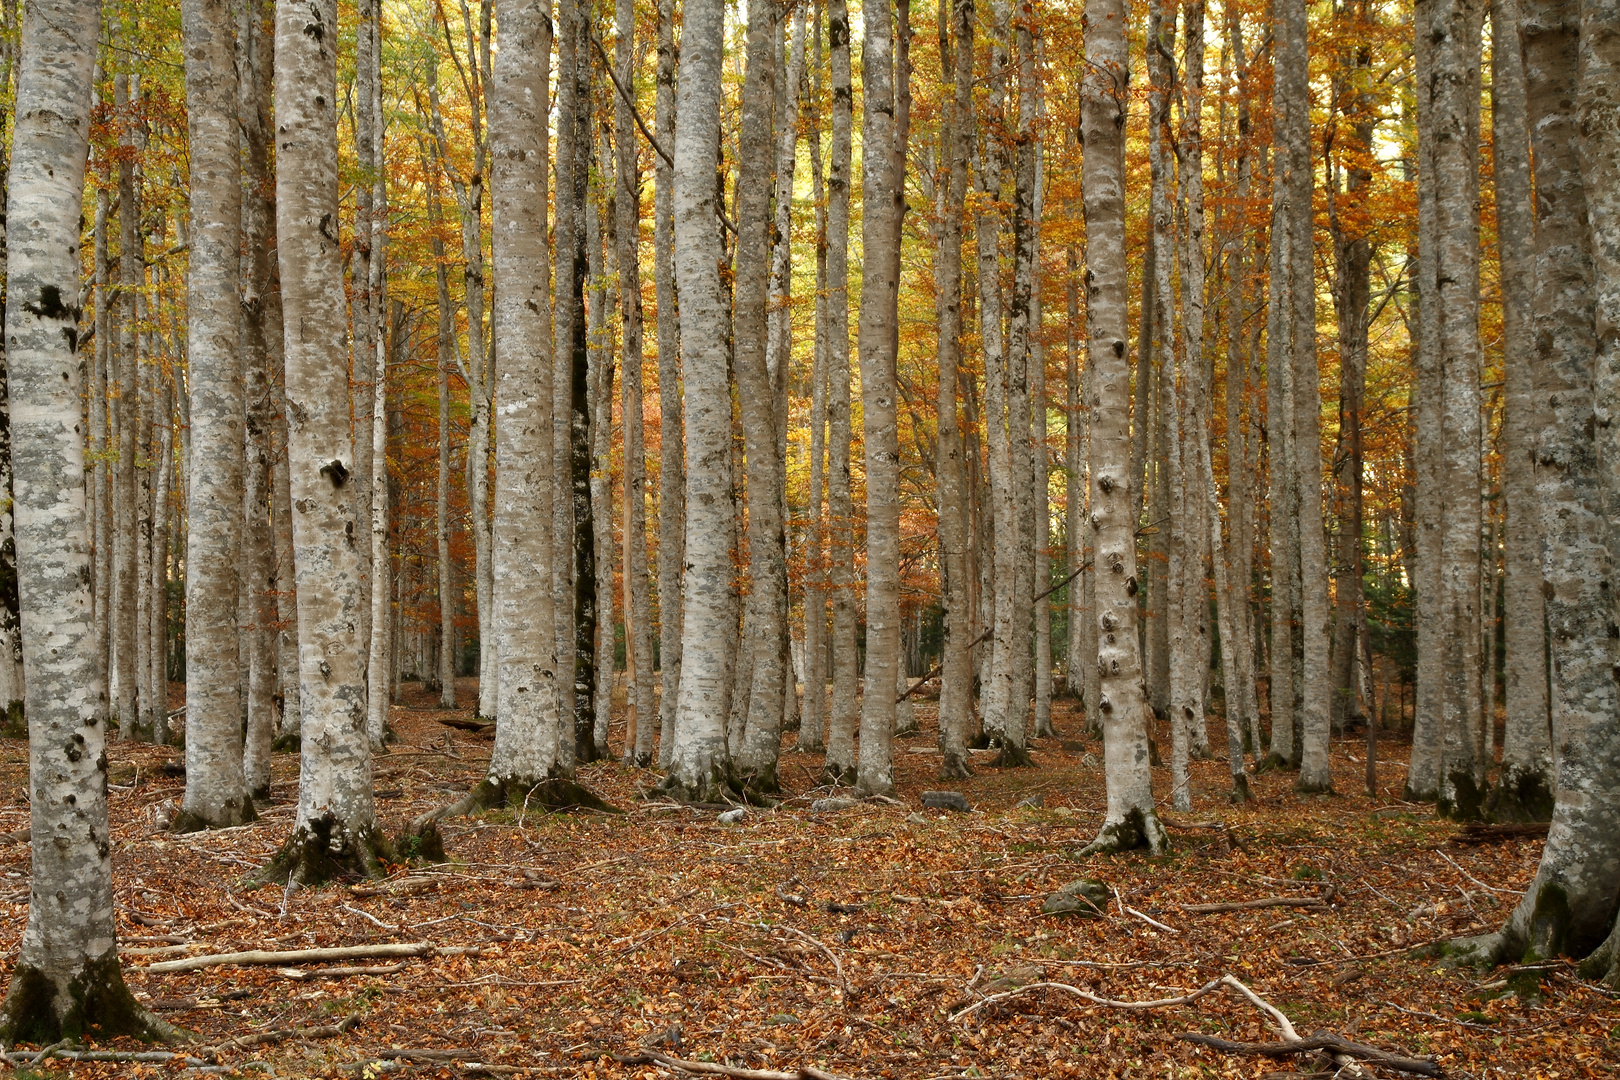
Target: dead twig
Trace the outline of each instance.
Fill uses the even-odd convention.
[[[157,963],[141,969],[152,974],[168,974],[219,966],[284,965],[358,959],[413,957],[437,955],[479,955],[478,947],[438,947],[426,942],[412,943],[382,943],[373,945],[279,951],[251,951],[206,955]]]
[[[1290,1038],[1275,1042],[1259,1043],[1230,1041],[1213,1036],[1193,1033],[1181,1033],[1177,1038],[1224,1052],[1272,1057],[1280,1057],[1321,1050],[1357,1059],[1389,1069],[1414,1075],[1437,1077],[1443,1076],[1440,1066],[1432,1061],[1403,1057],[1326,1032],[1318,1032],[1307,1038]]]
[[[801,1066],[791,1071],[751,1069],[708,1062],[685,1060],[648,1049],[633,1055],[612,1055],[618,1063],[627,1065],[658,1064],[690,1073],[726,1076],[742,1080],[846,1080],[839,1075],[809,1065]]]
[[[1180,905],[1180,911],[1193,914],[1212,914],[1280,907],[1315,909],[1326,907],[1332,893],[1314,897],[1296,897],[1276,896],[1241,902],[1231,902],[1189,905]]]

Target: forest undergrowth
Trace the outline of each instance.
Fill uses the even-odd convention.
[[[857,1078],[1051,1077],[1179,1078],[1336,1075],[1330,1058],[1233,1056],[1177,1038],[1190,1032],[1255,1043],[1276,1039],[1260,1010],[1235,993],[1212,993],[1184,1006],[1135,1011],[1096,1005],[1046,982],[1125,1002],[1181,996],[1229,973],[1285,1014],[1302,1036],[1323,1030],[1408,1057],[1431,1058],[1448,1077],[1611,1077],[1620,1066],[1620,999],[1559,963],[1485,973],[1447,968],[1424,953],[1426,943],[1499,926],[1535,872],[1541,839],[1516,835],[1477,844],[1426,806],[1400,802],[1404,749],[1388,745],[1377,799],[1360,792],[1362,742],[1335,740],[1332,756],[1342,795],[1297,796],[1288,772],[1252,776],[1255,804],[1227,804],[1223,762],[1195,762],[1196,812],[1168,818],[1176,848],[1169,856],[1075,857],[1099,824],[1105,793],[1100,749],[1065,701],[1055,711],[1060,738],[1033,742],[1034,768],[999,771],[977,752],[973,779],[939,785],[931,703],[921,702],[921,733],[897,742],[897,799],[812,810],[814,801],[851,794],[818,786],[819,757],[785,753],[782,803],[721,824],[718,812],[641,799],[651,774],[604,761],[580,768],[578,778],[625,813],[551,814],[533,807],[449,823],[443,833],[449,864],[398,866],[388,880],[294,892],[246,884],[286,837],[296,796],[297,756],[276,755],[272,802],[250,826],[176,836],[159,828],[184,790],[174,749],[115,741],[109,748],[118,924],[125,979],[139,997],[196,1038],[170,1062],[54,1062],[47,1058],[17,1074],[113,1077],[191,1075],[654,1078],[687,1075],[657,1057],[793,1075],[801,1066]],[[390,834],[479,781],[492,736],[441,723],[467,715],[442,711],[414,684],[391,719],[403,741],[375,764],[380,816]],[[427,942],[445,954],[329,964],[222,966],[159,974],[150,965],[201,954],[384,944]],[[27,911],[28,845],[0,846],[0,944],[10,964]],[[27,827],[26,744],[3,741],[1,831]],[[1094,918],[1041,913],[1048,896],[1082,877],[1103,882],[1108,898]],[[921,810],[920,792],[946,786],[964,793],[972,811]],[[1195,906],[1260,901],[1272,906],[1202,913]],[[1361,1076],[1400,1075],[1372,1065]]]

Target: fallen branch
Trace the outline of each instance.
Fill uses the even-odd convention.
[[[1211,981],[1195,991],[1175,997],[1143,1001],[1129,1001],[1106,998],[1067,984],[1055,982],[1033,982],[1019,988],[988,996],[950,1016],[949,1020],[954,1023],[967,1015],[987,1006],[1040,989],[1055,989],[1074,995],[1096,1005],[1125,1010],[1144,1010],[1187,1005],[1220,988],[1225,981],[1233,978],[1228,975]]]
[[[201,1051],[210,1056],[217,1056],[220,1052],[275,1043],[290,1038],[310,1039],[338,1037],[355,1026],[362,1018],[358,1015],[350,1015],[336,1024],[303,1028],[283,1028],[237,1037]]]
[[[1325,908],[1329,897],[1325,895],[1312,897],[1294,897],[1276,896],[1242,902],[1229,902],[1179,906],[1183,912],[1195,914],[1212,914],[1279,907],[1291,907],[1309,909]]]
[[[478,955],[479,949],[475,947],[438,947],[426,942],[413,943],[385,943],[370,945],[282,951],[251,951],[206,955],[157,963],[140,970],[153,974],[167,974],[220,966],[282,965],[364,959],[433,956]]]
[[[1484,823],[1476,822],[1468,824],[1447,843],[1453,846],[1472,846],[1506,842],[1512,840],[1545,837],[1549,828],[1549,823]]]
[[[31,828],[26,828],[17,831],[0,835],[0,846],[4,846],[19,843],[28,843],[31,839]]]
[[[80,1062],[161,1063],[180,1061],[189,1067],[200,1068],[208,1064],[203,1059],[171,1051],[80,1051],[60,1049],[54,1049],[49,1053],[52,1059]],[[0,1060],[15,1065],[29,1064],[36,1056],[33,1051],[0,1054]]]
[[[847,1005],[851,998],[851,991],[840,960],[832,950],[812,935],[789,926],[771,926],[764,924],[755,924],[756,928],[768,931],[779,930],[791,933],[814,945],[822,951],[834,964],[844,1003]]]
[[[1414,1075],[1437,1077],[1443,1076],[1440,1066],[1433,1061],[1403,1057],[1326,1032],[1317,1032],[1307,1038],[1294,1038],[1265,1043],[1238,1042],[1207,1035],[1191,1033],[1179,1034],[1177,1038],[1224,1052],[1272,1057],[1280,1057],[1321,1050],[1358,1059],[1382,1067]]]
[[[274,970],[278,976],[296,981],[308,981],[316,979],[331,979],[371,975],[378,976],[394,974],[404,969],[404,962],[385,966],[343,966],[305,970],[291,967],[278,968]]]
[[[726,1076],[742,1080],[845,1080],[840,1076],[809,1065],[799,1067],[791,1071],[750,1069],[709,1062],[693,1061],[677,1058],[654,1051],[643,1051],[634,1055],[613,1055],[617,1063],[629,1065],[659,1064],[690,1073]]]

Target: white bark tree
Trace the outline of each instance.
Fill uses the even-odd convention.
[[[1097,555],[1098,705],[1104,730],[1107,803],[1105,821],[1086,851],[1107,851],[1143,847],[1162,852],[1168,840],[1155,810],[1149,764],[1148,715],[1137,630],[1136,506],[1130,460],[1124,177],[1124,120],[1128,91],[1127,10],[1121,0],[1087,0],[1086,74],[1081,98],[1082,187],[1086,229],[1086,273],[1092,430],[1091,523]]]
[[[903,208],[904,147],[895,143],[905,135],[896,127],[894,38],[889,0],[863,0],[862,242],[863,250],[859,331],[866,482],[867,552],[866,593],[866,661],[856,790],[867,795],[892,793],[894,786],[893,745],[900,645],[899,488],[896,364],[900,259],[898,222]]]
[[[719,276],[722,259],[714,165],[717,157],[725,8],[721,0],[688,0],[684,7],[673,158],[674,263],[681,308],[681,360],[687,457],[682,664],[670,762],[663,789],[692,801],[713,801],[734,784],[725,731],[729,690],[725,659],[726,641],[736,635],[731,606],[730,495],[731,413],[726,373],[728,307]]]
[[[673,162],[660,155],[655,162],[654,252],[660,422],[660,454],[658,516],[658,598],[660,625],[660,707],[659,766],[667,768],[671,759],[682,656],[684,531],[685,523],[685,485],[678,319],[674,274]],[[671,153],[675,138],[675,87],[674,0],[657,0],[658,35],[655,104],[655,123],[660,145]]]
[[[25,7],[7,199],[6,341],[17,558],[30,744],[30,819],[34,837],[29,910],[0,1018],[0,1040],[48,1043],[85,1033],[166,1036],[170,1029],[147,1014],[123,984],[116,948],[107,803],[105,682],[93,622],[77,335],[81,268],[79,235],[90,124],[91,76],[99,35],[99,4],[93,0],[48,0]]]
[[[192,461],[187,496],[187,673],[186,789],[174,827],[180,831],[235,826],[255,818],[244,772],[241,727],[243,686],[238,627],[239,562],[242,550],[244,413],[240,316],[242,194],[238,142],[238,83],[231,7],[225,0],[186,0],[182,7],[190,152],[191,247],[187,283],[187,343]]]
[[[267,880],[320,881],[342,871],[379,875],[388,849],[375,821],[370,744],[366,731],[365,643],[359,637],[362,571],[354,499],[346,486],[355,460],[349,415],[341,255],[334,224],[338,216],[338,164],[336,104],[337,18],[334,0],[300,3],[278,0],[276,14],[277,237],[284,316],[289,481],[296,572],[300,663],[301,759],[298,808],[291,837],[260,875]]]

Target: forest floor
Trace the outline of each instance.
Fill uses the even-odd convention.
[[[248,891],[243,878],[265,863],[291,826],[298,757],[277,755],[273,802],[250,827],[185,837],[156,827],[184,787],[174,750],[120,743],[110,746],[115,889],[125,979],[137,995],[207,1047],[263,1032],[275,1041],[198,1053],[223,1075],[650,1078],[686,1075],[650,1055],[792,1074],[802,1065],[853,1078],[1305,1076],[1332,1063],[1228,1055],[1175,1038],[1189,1031],[1254,1042],[1275,1039],[1258,1009],[1228,988],[1184,1006],[1125,1012],[1048,986],[972,1007],[1033,982],[1060,983],[1114,1000],[1173,998],[1229,973],[1284,1013],[1303,1036],[1324,1029],[1410,1057],[1433,1057],[1450,1077],[1610,1077],[1620,1070],[1620,999],[1559,964],[1520,974],[1449,969],[1420,956],[1423,943],[1499,926],[1535,870],[1542,841],[1533,837],[1469,846],[1428,807],[1400,802],[1405,747],[1388,741],[1379,797],[1364,795],[1360,740],[1333,745],[1339,795],[1298,797],[1287,773],[1252,777],[1257,803],[1229,806],[1223,762],[1195,763],[1195,813],[1172,818],[1173,855],[1077,858],[1099,823],[1105,795],[1100,750],[1065,702],[1056,711],[1061,738],[1037,742],[1034,768],[999,772],[980,754],[973,779],[937,784],[932,706],[918,704],[922,734],[896,742],[898,800],[816,813],[818,756],[783,754],[784,802],[723,825],[716,812],[639,799],[650,776],[608,761],[581,767],[579,779],[626,812],[622,815],[503,811],[445,823],[449,865],[399,867],[389,883]],[[403,742],[375,765],[380,813],[391,836],[413,816],[457,797],[480,777],[492,738],[439,723],[451,718],[414,686],[392,720]],[[325,976],[321,967],[217,967],[171,975],[145,970],[164,958],[247,949],[284,950],[386,942],[476,947],[478,954],[358,962],[372,973]],[[27,910],[28,846],[0,846],[0,978],[8,975]],[[0,832],[27,826],[25,744],[0,743]],[[1102,880],[1113,898],[1102,918],[1041,915],[1046,896],[1082,876]],[[174,1075],[186,1062],[160,1064],[41,1063],[41,1074],[89,1077]],[[964,792],[972,812],[919,811],[919,792],[941,786]],[[1326,903],[1199,914],[1189,904],[1326,898]],[[1155,770],[1157,791],[1169,792],[1168,770]]]

